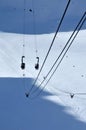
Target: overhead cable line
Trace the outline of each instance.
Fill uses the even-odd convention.
[[[34,94],[38,89],[44,82],[46,80],[49,74],[49,75],[53,68],[53,69],[60,57],[60,58],[63,52],[64,52],[64,53],[58,64],[57,65],[56,68],[54,70],[51,75],[50,78],[47,80],[46,84],[43,86],[43,88],[40,90],[40,92],[37,94],[40,95],[40,93],[43,91],[43,89],[45,88],[49,81],[50,81],[53,75],[53,76],[62,61],[65,55],[65,56],[71,45],[71,46],[74,40],[74,41],[82,26],[83,26],[84,23],[86,21],[86,12],[83,15],[79,22],[74,31],[73,32],[70,37],[69,39],[65,45],[59,56],[57,58],[53,65],[45,77],[44,80],[40,83],[40,85],[33,91]],[[70,42],[71,39],[73,40]],[[68,45],[69,42],[71,43]],[[72,37],[74,38],[72,39]],[[69,46],[67,47],[67,45]],[[66,47],[68,48],[66,49]],[[65,49],[66,49],[66,52]],[[75,35],[74,35],[75,34]],[[74,37],[73,37],[74,36]],[[65,52],[64,51],[65,51]]]
[[[84,16],[83,18],[85,19],[81,19],[78,25],[81,27],[77,28],[78,30],[76,33],[74,37],[71,35],[72,37],[71,38],[73,37],[72,41],[70,42],[71,39],[69,38],[68,42],[67,43],[65,47],[65,49],[68,44],[70,42],[69,46],[67,48],[66,51],[64,53],[58,64],[57,65],[50,77],[44,86],[43,86],[44,89],[48,83],[51,79],[54,74],[62,61],[67,52],[75,39],[81,28],[86,20],[86,17],[85,16],[86,14],[85,12],[83,16]],[[53,68],[54,68],[55,65],[59,59],[61,55],[60,54],[54,63],[51,69],[50,69],[50,71],[47,73],[47,75],[46,75],[44,80],[40,84],[38,87],[40,87],[43,83],[45,81],[49,74],[49,75]],[[59,53],[62,54],[62,53]],[[36,90],[34,91],[35,92]],[[82,24],[80,25],[80,24]],[[64,48],[63,48],[65,50]],[[84,17],[85,17],[85,18]],[[77,26],[78,27],[78,26]],[[63,51],[63,50],[62,50]]]
[[[35,11],[34,4],[34,0],[32,0],[32,5],[33,11],[32,9],[33,19],[33,34],[34,32],[33,36],[34,34],[34,39],[35,49],[36,57],[38,57],[38,49],[37,45],[36,32],[36,22]]]
[[[23,11],[23,20],[22,18],[23,24],[23,35],[22,33],[23,36],[22,49],[21,64],[21,69],[24,70],[25,69],[25,65],[24,61],[25,57],[25,28],[26,16],[25,17],[26,9],[26,0],[24,0],[23,6],[24,4],[23,8],[24,6]]]
[[[38,49],[37,42],[37,38],[36,34],[37,36],[36,31],[36,20],[35,13],[34,4],[34,0],[32,0],[32,9],[28,10],[31,12],[32,12],[33,16],[33,21],[32,19],[33,23],[33,30],[34,40],[34,44],[36,56],[36,59],[37,61],[35,65],[35,69],[38,70],[39,68],[39,62]]]
[[[58,33],[64,18],[66,14],[68,8],[71,0],[68,0],[68,2],[62,16],[56,31],[52,41],[49,48],[44,60],[38,74],[33,84],[32,85],[30,90],[29,93],[31,92],[38,79],[39,76],[43,68],[49,54],[54,43],[56,37]]]
[[[22,44],[23,50],[22,55],[25,56],[25,28],[26,16],[25,17],[26,13],[26,0],[24,0],[24,4],[23,15],[23,46]]]
[[[68,51],[72,44],[79,32],[83,25],[86,20],[86,16],[81,22],[81,24],[76,33],[72,40],[68,46],[62,57],[56,67],[48,80],[44,86],[46,87],[46,86],[51,79],[54,74],[58,68],[62,61]],[[55,63],[49,72],[46,77],[47,78],[50,73],[58,60],[56,60]],[[86,14],[86,12],[85,14],[84,17]]]
[[[26,0],[24,0],[23,7],[23,16],[22,20],[23,22],[23,35],[22,33],[23,36],[22,49],[21,64],[22,74],[22,78],[23,86],[25,87],[26,86],[25,83],[25,46],[26,48],[25,41],[25,32],[26,34],[25,28],[26,22],[25,24],[26,20]]]

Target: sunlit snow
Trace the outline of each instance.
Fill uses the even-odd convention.
[[[55,95],[55,102],[60,104],[66,107],[70,107],[70,109],[66,109],[66,112],[68,112],[72,114],[76,117],[81,120],[86,121],[86,114],[85,107],[86,109],[86,104],[85,100],[86,96],[84,93],[86,93],[86,86],[85,88],[86,80],[86,59],[85,61],[86,51],[85,39],[86,37],[86,30],[81,30],[69,50],[59,67],[49,83],[44,90],[48,91],[54,95]],[[34,42],[35,36],[36,38],[37,45],[38,51],[38,55],[40,59],[40,68],[50,44],[54,35],[55,34],[49,34],[39,35],[33,36],[35,35],[26,35],[18,34],[6,33],[0,32],[0,77],[22,77],[23,72],[21,69],[21,60],[22,52],[23,38],[25,38],[25,58],[26,68],[24,72],[26,77],[32,78],[36,78],[38,72],[39,71],[35,70],[34,66],[36,62],[35,46]],[[39,83],[41,82],[51,67],[62,49],[66,43],[72,32],[61,32],[63,33],[59,33],[51,50],[50,54],[44,67],[39,77]],[[71,99],[70,94],[71,94],[73,93],[75,94],[73,98],[74,99]],[[44,97],[49,99],[50,101],[54,97],[50,96],[52,98]],[[80,94],[77,93],[82,93]]]

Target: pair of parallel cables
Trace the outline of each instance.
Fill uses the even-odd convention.
[[[35,50],[37,62],[35,65],[35,69],[38,70],[39,68],[39,63],[38,50],[37,45],[36,32],[36,27],[35,23],[36,25],[35,15],[34,8],[34,4],[33,0],[32,1],[32,8],[34,9],[29,9],[29,12],[32,12],[33,16],[33,26],[34,40],[34,45],[35,43],[34,47],[35,45]],[[25,45],[26,47],[25,42],[25,37],[26,31],[25,30],[26,16],[26,10],[27,12],[26,7],[26,0],[24,0],[24,7],[23,20],[23,52],[22,50],[23,54],[22,52],[21,65],[21,69],[23,69],[24,71],[25,67],[24,59],[25,57]]]
[[[23,21],[22,19],[23,23],[23,38],[22,51],[21,64],[21,68],[23,71],[23,78],[25,83],[25,81],[25,66],[26,68],[25,61],[25,51],[26,43],[25,39],[26,29],[26,10],[27,12],[26,5],[26,0],[24,0],[24,4],[23,2],[24,7],[23,16]],[[38,50],[37,45],[36,32],[36,24],[35,26],[36,22],[35,18],[34,5],[34,1],[32,0],[32,9],[29,9],[29,13],[30,11],[33,15],[33,21],[32,19],[33,23],[33,31],[34,35],[33,33],[34,37],[34,45],[35,43],[34,47],[35,45],[35,50],[37,62],[35,65],[35,69],[38,70],[39,68],[39,63]],[[24,83],[24,85],[26,84]],[[26,95],[27,97],[27,94]]]
[[[58,33],[64,18],[66,14],[68,8],[71,0],[68,0],[68,2],[62,16],[58,26],[57,27],[55,34],[49,48],[44,60],[38,74],[31,87],[29,91],[29,95],[30,94],[36,83],[43,68],[47,59],[50,52],[54,43],[56,37]]]
[[[40,86],[41,88],[41,86],[47,78],[53,69],[56,64],[57,64],[57,65],[54,70],[45,84],[38,94],[34,97],[32,98],[34,98],[40,95],[40,94],[47,85],[51,79],[58,68],[64,57],[68,51],[76,37],[82,27],[86,20],[86,11],[81,18],[75,29],[71,35],[68,41],[67,42],[59,55],[51,68],[47,74],[44,79],[40,84],[32,93],[32,94],[36,92],[37,91]],[[71,94],[71,99],[74,95],[75,94]],[[81,94],[83,95],[83,93],[78,93]],[[58,61],[59,59],[60,59],[59,63]],[[58,62],[58,64],[56,63]],[[61,56],[61,59],[60,58]]]

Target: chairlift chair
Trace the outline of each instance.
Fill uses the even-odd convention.
[[[39,68],[39,57],[36,57],[37,61],[37,63],[35,65],[35,69],[38,70]]]
[[[23,60],[25,57],[26,56],[22,56],[21,61],[21,69],[25,69],[25,64]]]

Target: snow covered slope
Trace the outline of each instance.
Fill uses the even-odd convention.
[[[73,44],[66,55],[56,72],[49,83],[46,87],[45,90],[55,95],[56,95],[61,98],[60,102],[56,96],[55,97],[54,101],[51,97],[48,98],[55,102],[59,103],[62,105],[70,107],[67,111],[77,117],[81,120],[86,121],[86,113],[85,109],[86,105],[85,103],[86,93],[86,86],[85,88],[86,80],[86,60],[85,62],[86,50],[85,40],[86,38],[86,30],[83,30],[79,32],[79,33]],[[26,77],[36,78],[38,72],[39,71],[35,70],[34,66],[36,62],[36,56],[35,51],[34,38],[38,39],[37,40],[38,49],[38,53],[40,60],[40,66],[41,66],[47,51],[52,40],[54,34],[50,34],[38,35],[34,37],[34,35],[25,35],[25,37],[21,34],[3,33],[2,31],[0,34],[0,64],[1,62],[0,71],[0,77],[22,77],[23,72],[22,71],[20,67],[21,63],[23,36],[25,39],[25,58],[26,68],[25,73],[24,71]],[[72,32],[62,32],[64,33],[59,33],[57,38],[56,39],[52,49],[44,67],[39,77],[39,83],[42,81],[51,67],[59,54],[67,41],[69,38]],[[74,94],[73,93],[75,94],[73,99],[71,99],[70,94]],[[38,89],[35,94],[39,93],[39,89]],[[27,85],[26,89],[29,90]],[[44,82],[43,86],[46,83]],[[42,85],[41,88],[43,87]],[[33,90],[34,92],[34,87]]]
[[[72,129],[85,130],[86,128],[86,76],[86,43],[85,45],[86,37],[86,22],[84,25],[61,63],[54,75],[50,81],[44,89],[43,88],[46,83],[48,79],[39,87],[40,82],[42,82],[46,77],[47,72],[48,72],[64,47],[76,25],[85,11],[86,11],[86,0],[71,0],[71,3],[60,30],[56,38],[53,46],[50,52],[49,56],[37,81],[39,81],[34,85],[32,90],[31,97],[38,100],[33,100],[28,103],[27,99],[22,94],[29,91],[33,82],[33,79],[35,79],[39,71],[34,68],[36,61],[37,63],[36,54],[36,44],[39,58],[39,70],[42,64],[50,45],[56,30],[57,25],[59,22],[62,14],[68,0],[34,0],[34,9],[31,1],[26,0],[25,8],[24,5],[24,0],[0,0],[0,78],[0,103],[1,101],[0,108],[0,129],[4,130],[8,128],[8,130],[12,129],[13,130],[22,129],[28,130],[28,123],[29,121],[30,130],[34,130],[34,128],[37,130],[53,130],[51,129],[57,130],[59,125],[59,129],[66,130]],[[21,56],[25,55],[24,63],[26,63],[26,67],[25,71],[21,71]],[[34,32],[34,28],[33,11],[35,14],[35,25],[36,29]],[[42,95],[38,98],[39,92]],[[22,46],[25,44],[24,50]],[[24,11],[25,13],[25,20],[24,17]],[[77,120],[73,119],[77,117]],[[84,124],[80,121],[85,122]],[[56,122],[58,118],[58,123]],[[29,10],[32,9],[32,12]],[[23,54],[23,51],[26,52]]]

